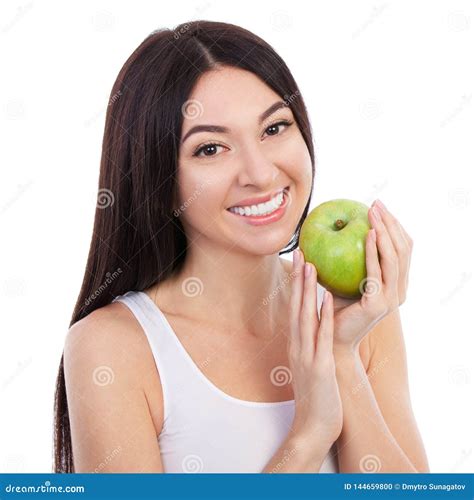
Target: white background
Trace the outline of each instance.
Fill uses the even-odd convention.
[[[343,197],[371,203],[377,196],[394,213],[415,241],[408,298],[401,310],[407,349],[413,407],[426,448],[432,472],[473,472],[473,243],[473,169],[474,7],[469,1],[334,1],[188,2],[176,0],[172,2],[2,2],[0,9],[1,76],[0,290],[1,327],[0,372],[0,472],[50,472],[52,465],[52,418],[54,386],[64,339],[83,276],[94,214],[104,120],[111,87],[124,61],[151,31],[199,18],[235,23],[252,30],[273,45],[290,67],[306,102],[312,123],[317,155],[314,206],[329,199]]]

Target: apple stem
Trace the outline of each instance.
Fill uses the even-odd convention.
[[[346,225],[344,221],[340,219],[337,219],[335,223],[336,229],[338,230],[342,229]]]

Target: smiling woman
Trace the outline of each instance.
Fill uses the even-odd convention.
[[[280,255],[294,250],[310,203],[315,171],[311,130],[304,102],[288,67],[268,43],[243,28],[226,23],[197,21],[151,33],[124,63],[110,94],[118,97],[107,109],[99,182],[99,196],[107,195],[107,203],[98,204],[83,284],[71,320],[58,375],[55,405],[55,472],[189,472],[337,472],[334,443],[341,431],[342,416],[332,349],[332,299],[329,293],[318,319],[315,275],[307,265],[303,290],[303,262],[295,254],[294,270]]]

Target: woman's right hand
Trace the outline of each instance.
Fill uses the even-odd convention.
[[[293,274],[290,305],[290,333],[288,341],[288,355],[295,401],[295,414],[292,430],[293,434],[319,445],[323,442],[329,447],[336,441],[342,431],[343,414],[342,405],[336,375],[335,361],[333,354],[334,315],[332,294],[328,291],[322,305],[320,319],[318,315],[317,294],[317,271],[313,264],[305,263],[303,253],[296,249],[293,255]],[[305,265],[309,271],[309,276],[305,271]]]

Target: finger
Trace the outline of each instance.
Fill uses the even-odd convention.
[[[411,264],[411,260],[413,248],[413,241],[412,239],[403,227],[403,226],[400,225],[402,232],[407,243],[409,248],[408,259],[407,263],[406,264],[406,275],[408,279],[409,270]]]
[[[332,294],[328,291],[326,291],[321,308],[321,319],[317,333],[317,340],[316,353],[315,355],[318,360],[322,359],[333,354],[334,321],[334,303]]]
[[[367,276],[364,285],[364,294],[368,296],[373,296],[380,291],[382,284],[382,273],[378,257],[378,253],[376,239],[376,233],[375,229],[371,229],[367,235],[366,240],[366,260]]]
[[[398,226],[399,232],[400,237],[403,239],[403,243],[400,244],[401,250],[397,249],[397,253],[399,252],[399,280],[398,291],[399,299],[402,304],[405,300],[408,284],[409,271],[410,267],[412,250],[412,241],[408,234],[398,220],[395,219]]]
[[[406,268],[406,273],[408,278],[408,275],[411,263],[411,259],[413,250],[413,240],[401,224],[400,223],[401,230],[407,243],[409,250],[408,260]]]
[[[398,220],[392,215],[380,201],[377,199],[375,203],[380,210],[382,220],[389,234],[396,252],[399,257],[403,257],[407,253],[408,245],[404,235],[402,231],[402,227]]]
[[[400,223],[400,227],[402,232],[409,247],[412,249],[413,245],[413,241],[412,239],[402,225]]]
[[[298,348],[300,347],[299,328],[299,321],[302,302],[303,276],[302,278],[302,260],[303,262],[302,254],[298,249],[293,254],[293,263],[292,280],[289,312],[290,316],[290,337],[289,341],[294,343]]]
[[[400,303],[403,303],[405,300],[408,287],[409,277],[413,245],[413,241],[401,224],[400,223],[400,227],[406,243],[408,248],[407,258],[403,262],[400,266],[399,273],[399,282],[400,280],[399,289],[399,295]]]
[[[376,208],[373,205],[369,210],[369,221],[376,232],[376,241],[381,260],[382,283],[386,285],[397,285],[398,277],[398,257],[387,230]]]
[[[412,241],[410,237],[396,217],[392,214],[390,212],[380,200],[376,200],[375,204],[380,208],[382,220],[384,223],[389,233],[398,256],[398,266],[399,270],[398,277],[398,289],[399,299],[403,302],[405,296],[408,283],[408,277],[411,257]]]
[[[301,308],[300,323],[301,347],[302,355],[308,359],[314,356],[316,325],[317,316],[316,303],[316,273],[315,266],[310,263],[305,263],[304,284],[304,292],[302,310]]]

